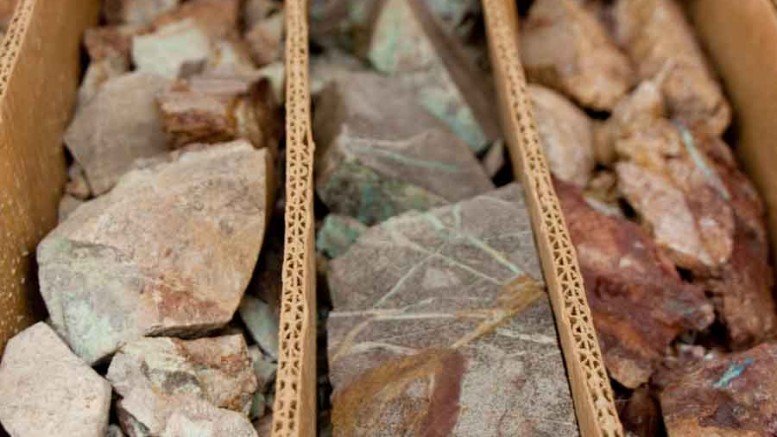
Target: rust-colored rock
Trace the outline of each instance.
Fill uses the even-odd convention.
[[[674,267],[659,251],[646,234],[636,225],[621,218],[611,217],[597,212],[587,205],[577,189],[567,184],[557,183],[556,185],[572,240],[576,248],[589,302],[607,367],[612,377],[626,387],[634,388],[646,382],[661,362],[665,350],[678,335],[687,330],[702,330],[714,320],[713,308],[706,300],[702,288],[682,281]]]
[[[680,8],[674,0],[618,0],[615,4],[613,13],[615,24],[616,40],[628,53],[637,70],[639,77],[644,80],[662,76],[660,88],[666,99],[670,116],[678,119],[690,126],[701,128],[713,134],[720,134],[728,127],[731,117],[731,109],[710,69]]]
[[[668,378],[668,383],[659,396],[667,434],[671,437],[697,437],[714,436],[737,437],[757,437],[774,435],[777,431],[777,378],[773,377],[777,365],[777,346],[773,344],[763,344],[747,351],[701,360],[689,368],[676,369]]]
[[[197,335],[223,326],[231,320],[249,281],[263,240],[271,173],[266,150],[256,150],[244,140],[158,158],[144,167],[128,172],[111,192],[81,206],[40,243],[37,253],[41,291],[53,323],[77,354],[91,364],[103,360],[124,344],[146,335]]]
[[[611,110],[633,83],[633,73],[627,57],[619,51],[597,19],[576,0],[536,0],[530,9],[528,18],[521,26],[521,58],[529,79],[564,93],[583,106],[598,110]]]

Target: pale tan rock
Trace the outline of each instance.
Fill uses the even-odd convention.
[[[266,415],[253,423],[256,430],[259,437],[270,437],[272,433],[272,415]]]
[[[585,186],[590,178],[595,165],[593,146],[593,139],[591,122],[587,115],[564,97],[552,90],[538,85],[530,85],[528,89],[532,102],[536,122],[546,159],[553,175],[560,180],[574,184],[580,187]]]
[[[266,150],[256,150],[245,140],[197,150],[172,154],[126,174],[111,192],[83,205],[46,237],[38,247],[39,279],[42,293],[53,322],[77,354],[92,364],[109,356],[122,345],[145,335],[195,335],[224,326],[232,317],[248,284],[262,243],[266,220],[271,171]]]
[[[112,25],[91,28],[87,29],[84,34],[84,43],[91,62],[100,61],[107,58],[118,58],[123,59],[126,63],[130,62],[132,42],[132,37],[140,32],[144,28],[136,25]]]
[[[211,76],[229,77],[230,76],[256,76],[256,66],[251,58],[250,48],[246,42],[237,38],[228,38],[215,41],[211,54],[206,63],[203,70],[203,74]]]
[[[58,222],[62,222],[66,220],[68,216],[80,206],[84,203],[84,201],[73,196],[68,194],[65,194],[60,201],[58,209]]]
[[[178,20],[158,27],[151,33],[134,36],[132,40],[132,59],[138,71],[156,74],[169,79],[175,79],[184,71],[198,65],[204,65],[211,53],[213,47],[208,35],[203,28],[192,19]]]
[[[622,96],[628,91],[634,80],[634,75],[627,57],[619,51],[597,19],[576,0],[536,0],[531,8],[528,17],[521,26],[521,59],[529,80],[555,89],[567,95],[583,106],[598,110],[611,110]]]
[[[0,421],[7,432],[14,437],[82,436],[87,437],[104,437],[107,431],[111,394],[111,386],[84,362],[70,351],[67,346],[47,324],[40,322],[19,333],[7,343],[0,367]]]
[[[150,390],[173,398],[179,394],[192,394],[216,406],[247,414],[254,394],[258,387],[251,360],[243,336],[238,334],[192,340],[185,340],[169,337],[145,338],[126,344],[117,351],[108,370],[107,377],[120,396],[128,396],[133,390]],[[126,410],[134,416],[141,417],[152,413]]]
[[[703,129],[713,134],[720,134],[727,128],[731,118],[731,109],[710,69],[680,8],[673,0],[617,0],[613,9],[613,19],[617,41],[628,53],[636,68],[638,76],[644,80],[663,75],[659,88],[666,99],[669,115],[692,127]]]
[[[67,147],[84,170],[93,194],[100,195],[111,189],[122,174],[128,170],[135,159],[151,157],[167,150],[167,138],[163,130],[155,101],[156,97],[167,85],[168,81],[161,77],[145,73],[130,73],[107,81],[94,98],[79,111],[65,133],[64,140]]]
[[[191,20],[204,30],[213,42],[236,34],[239,24],[240,0],[188,0],[178,8],[160,17],[154,21],[154,26],[158,28],[177,22]]]
[[[76,160],[68,169],[68,181],[65,187],[65,193],[71,195],[74,197],[81,200],[85,200],[91,197],[92,193],[87,180],[84,170]]]
[[[283,36],[284,14],[280,12],[253,24],[245,34],[244,37],[250,48],[251,54],[255,63],[260,66],[266,65],[276,61],[281,60],[283,48]]]
[[[253,25],[282,10],[282,3],[274,0],[246,0],[243,9],[244,28],[248,29],[252,28]]]
[[[155,19],[165,13],[173,10],[180,4],[180,0],[106,0],[103,4],[103,14],[109,24],[130,24],[144,26],[150,25]]]
[[[90,102],[99,91],[104,83],[111,79],[121,76],[129,71],[129,66],[127,61],[122,58],[116,57],[112,57],[90,62],[82,81],[78,91],[77,104],[77,111]]]

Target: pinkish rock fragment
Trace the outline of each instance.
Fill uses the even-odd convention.
[[[79,111],[65,133],[64,138],[65,143],[77,162],[82,166],[93,194],[98,195],[107,192],[130,167],[136,159],[151,157],[167,151],[167,138],[163,130],[156,104],[156,97],[164,90],[168,83],[164,78],[151,74],[135,72],[106,81],[94,98]]]
[[[40,322],[16,335],[6,345],[0,368],[0,421],[7,432],[16,437],[59,436],[105,437],[111,400],[111,386],[84,362],[70,351],[67,346],[47,324]]]
[[[188,0],[178,8],[156,19],[153,24],[157,28],[178,22],[191,20],[203,30],[213,42],[236,34],[239,24],[240,0]]]
[[[281,11],[271,16],[253,24],[245,34],[244,37],[249,46],[252,57],[255,63],[259,66],[263,66],[282,59],[284,15]]]
[[[327,328],[330,377],[334,388],[332,419],[334,435],[444,435],[465,436],[480,435],[484,429],[505,435],[574,435],[578,432],[553,320],[531,234],[528,212],[523,204],[519,186],[513,184],[498,190],[424,213],[408,212],[367,230],[346,253],[330,262],[328,281],[334,307]]]
[[[106,0],[103,4],[103,14],[109,24],[127,24],[143,26],[149,25],[158,17],[165,13],[173,10],[180,4],[180,0]]]
[[[39,277],[42,293],[53,323],[78,355],[91,363],[102,361],[124,344],[146,335],[196,335],[223,326],[231,320],[251,276],[263,239],[271,173],[266,150],[256,150],[244,140],[198,150],[172,154],[126,174],[111,192],[83,205],[46,237],[38,247]]]

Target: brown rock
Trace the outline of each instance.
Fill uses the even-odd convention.
[[[156,97],[169,83],[163,78],[145,73],[130,73],[107,81],[93,99],[79,111],[65,133],[64,140],[69,150],[84,170],[93,194],[100,195],[111,189],[124,172],[128,170],[135,159],[151,157],[167,150],[167,139],[162,127],[155,101]]]
[[[593,15],[576,0],[536,0],[530,9],[528,19],[521,25],[521,59],[530,80],[555,89],[569,96],[583,106],[598,110],[611,110],[633,83],[633,74],[628,60],[609,38],[606,31]]]
[[[130,60],[132,43],[132,37],[140,32],[141,27],[133,25],[114,25],[112,26],[104,26],[87,29],[84,34],[84,43],[91,62],[101,61],[107,58],[118,58],[123,59],[128,64]]]
[[[217,407],[248,414],[253,396],[258,387],[244,337],[240,334],[193,340],[184,340],[168,337],[146,338],[129,343],[120,348],[112,360],[106,376],[119,395],[126,398],[135,390],[147,390],[172,398],[179,394],[194,395]],[[152,411],[133,410],[125,408],[126,412],[139,419],[153,415]]]
[[[544,289],[528,217],[518,185],[513,184],[496,191],[424,213],[410,212],[391,219],[366,231],[346,254],[331,261],[328,282],[334,308],[329,317],[327,330],[330,377],[334,389],[332,417],[334,435],[482,435],[484,429],[495,435],[577,435],[577,428],[551,311]]]
[[[12,338],[6,345],[0,369],[0,420],[6,432],[15,437],[58,436],[104,437],[107,431],[111,394],[111,386],[85,363],[71,352],[66,345],[47,324],[40,322],[26,329]]]
[[[68,177],[69,179],[65,187],[65,193],[71,195],[74,197],[81,200],[85,200],[91,197],[92,193],[86,178],[83,168],[77,162],[73,162],[68,170]]]
[[[106,0],[103,4],[103,14],[109,24],[128,24],[142,26],[150,25],[154,19],[165,13],[173,10],[180,4],[180,0]]]
[[[186,81],[179,81],[159,97],[159,105],[162,115],[165,130],[169,135],[175,148],[194,143],[215,143],[242,138],[249,140],[257,148],[269,147],[275,152],[280,133],[280,114],[267,81],[253,83],[238,78],[218,77],[202,77]]]
[[[440,122],[417,104],[414,97],[389,79],[366,73],[340,74],[321,95],[314,122],[319,156],[317,160],[317,192],[332,212],[352,216],[367,224],[372,224],[411,209],[423,210],[450,201],[461,200],[492,189],[493,185],[477,160],[463,143]]]
[[[665,350],[678,335],[687,330],[703,330],[714,320],[714,314],[700,287],[683,282],[672,264],[663,256],[644,232],[636,225],[622,219],[598,213],[585,202],[577,189],[569,185],[557,182],[556,187],[571,236],[577,252],[589,302],[607,367],[612,377],[627,388],[634,388],[646,382],[661,362]]]
[[[661,435],[662,427],[662,422],[661,414],[657,399],[652,396],[647,386],[642,386],[634,391],[619,410],[619,416],[624,427],[627,432],[629,437],[652,437]]]
[[[530,85],[529,89],[536,122],[546,159],[553,175],[560,180],[571,183],[581,187],[585,186],[591,176],[595,165],[593,148],[592,125],[586,114],[561,95],[547,88],[536,85]]]
[[[244,37],[249,46],[253,61],[259,66],[263,66],[282,59],[283,51],[283,36],[284,14],[280,12],[253,24],[245,34]]]
[[[14,13],[18,0],[0,0],[0,30],[4,31],[8,28],[13,17]]]
[[[618,44],[625,48],[637,69],[637,73],[642,80],[650,79],[660,75],[664,76],[659,86],[666,99],[670,115],[693,127],[698,127],[716,135],[721,133],[728,127],[731,117],[731,109],[705,60],[689,25],[674,0],[618,0],[615,4],[613,13]]]
[[[195,151],[171,154],[168,162],[160,158],[146,167],[129,172],[110,193],[83,205],[46,237],[38,248],[39,276],[41,291],[54,324],[77,354],[92,364],[109,356],[122,345],[145,335],[195,335],[223,326],[232,318],[250,278],[260,249],[265,228],[269,179],[271,175],[266,150],[254,150],[245,140]]]
[[[660,395],[661,407],[668,435],[685,437],[720,436],[754,437],[772,435],[777,431],[775,420],[777,413],[777,386],[773,371],[777,365],[777,347],[773,344],[763,344],[747,351],[703,360],[688,368],[679,369],[672,374],[669,382]]]
[[[207,33],[211,40],[215,41],[235,34],[239,25],[240,0],[188,0],[178,8],[156,19],[152,25],[157,28],[166,26],[170,24],[183,21],[192,20]]]

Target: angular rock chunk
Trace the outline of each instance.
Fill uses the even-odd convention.
[[[252,25],[245,34],[244,37],[249,46],[253,61],[259,66],[263,66],[282,59],[284,14],[280,12],[272,15]]]
[[[65,193],[71,195],[76,198],[81,200],[85,200],[92,196],[92,194],[83,169],[76,160],[68,169],[68,181],[65,187]]]
[[[585,186],[590,178],[595,165],[593,147],[592,125],[587,115],[562,96],[552,90],[536,85],[530,85],[529,90],[539,133],[542,144],[550,169],[554,176],[560,180],[572,183],[578,186]]]
[[[482,151],[490,142],[500,137],[493,99],[494,94],[484,76],[466,57],[459,42],[445,33],[423,2],[410,0],[388,0],[382,3],[373,24],[368,54],[368,58],[377,70],[393,75],[406,87],[413,91],[419,103],[449,126],[451,130],[476,152]]]
[[[244,338],[239,334],[219,337],[184,340],[169,337],[145,338],[124,345],[115,355],[108,370],[107,377],[119,395],[126,397],[136,390],[146,390],[172,398],[180,394],[194,395],[217,407],[248,414],[253,396],[258,387]],[[152,415],[152,411],[137,411],[124,409],[136,418]]]
[[[67,346],[47,324],[40,322],[19,333],[7,343],[0,367],[0,420],[5,430],[13,436],[23,437],[32,436],[69,436],[104,437],[107,429],[111,395],[111,385],[70,351]]]
[[[180,4],[180,0],[106,0],[103,4],[103,14],[109,24],[129,24],[143,26],[149,25],[158,17],[165,13],[173,10]]]
[[[731,109],[709,67],[681,10],[674,0],[618,0],[615,4],[613,14],[618,44],[624,48],[637,68],[637,73],[641,79],[650,79],[660,75],[665,77],[661,80],[660,88],[667,101],[670,116],[692,127],[698,127],[716,135],[720,134],[728,127],[731,117]]]
[[[612,377],[627,388],[635,388],[646,382],[661,362],[665,350],[677,336],[687,330],[702,330],[712,323],[714,316],[712,307],[706,300],[702,288],[682,281],[673,265],[662,256],[654,244],[640,228],[624,219],[607,216],[596,211],[585,202],[578,189],[564,183],[557,183],[556,188],[578,257],[594,322],[603,351],[606,365]]]
[[[199,65],[204,65],[211,53],[213,46],[206,31],[192,19],[178,20],[158,27],[151,33],[134,36],[132,42],[132,59],[138,71],[152,73],[170,79],[175,79],[186,69]]]
[[[332,418],[334,435],[481,435],[483,430],[504,435],[577,435],[577,428],[552,314],[544,288],[527,212],[519,186],[514,185],[425,213],[409,212],[369,229],[344,255],[332,261],[328,281],[334,308],[328,320],[329,374],[334,388]]]
[[[320,229],[317,234],[316,245],[317,249],[331,258],[337,257],[343,254],[359,237],[367,228],[367,227],[357,220],[351,217],[334,214],[329,214],[324,219]]]
[[[764,436],[774,434],[775,428],[774,416],[777,409],[777,381],[774,377],[774,370],[777,365],[777,346],[773,344],[763,344],[747,351],[701,360],[689,368],[678,370],[669,377],[670,381],[660,395],[661,408],[668,435],[672,437],[679,436]]]
[[[39,277],[42,294],[54,324],[77,354],[91,364],[109,356],[122,345],[145,335],[194,335],[223,326],[232,318],[250,278],[261,246],[265,227],[269,169],[266,151],[253,149],[247,142],[241,141],[173,155],[167,161],[129,172],[110,193],[83,205],[46,237],[38,248]]]
[[[529,80],[555,89],[567,95],[583,106],[597,110],[611,110],[628,91],[633,82],[634,75],[627,57],[618,50],[594,15],[576,0],[536,0],[530,9],[528,18],[521,27],[521,59]]]
[[[410,209],[425,209],[452,201],[461,200],[492,189],[492,183],[466,145],[448,131],[444,125],[417,104],[413,96],[390,80],[366,73],[339,74],[321,95],[314,122],[319,156],[317,163],[317,192],[332,212],[352,216],[369,225]]]
[[[243,20],[245,29],[250,29],[255,24],[274,14],[279,13],[282,9],[282,3],[272,0],[246,0],[243,9]]]
[[[259,299],[249,295],[244,296],[239,308],[239,314],[246,326],[250,335],[263,351],[273,358],[277,360],[278,356],[278,345],[279,315],[271,306]]]
[[[86,72],[79,87],[77,102],[77,110],[84,107],[89,102],[90,102],[108,80],[122,76],[129,71],[129,66],[127,61],[121,58],[116,57],[114,58],[107,58],[97,61],[92,61],[87,68]]]
[[[199,77],[186,81],[179,81],[158,98],[165,130],[171,138],[174,147],[180,147],[192,143],[215,143],[242,138],[249,140],[257,148],[269,147],[275,150],[280,134],[280,122],[278,108],[271,91],[269,82],[263,80],[257,83],[234,77]]]
[[[111,189],[118,180],[130,167],[136,159],[152,157],[167,150],[167,138],[163,130],[155,100],[157,95],[163,91],[169,82],[156,75],[144,73],[130,73],[107,81],[93,99],[79,111],[65,133],[64,140],[69,150],[84,170],[93,194],[100,195]]]
[[[114,26],[104,26],[87,29],[84,34],[84,44],[90,59],[93,62],[100,61],[108,58],[113,59],[122,59],[128,64],[130,60],[132,43],[132,37],[141,31],[141,27],[132,25],[118,25]]]
[[[84,201],[73,196],[68,194],[65,194],[60,201],[58,209],[58,222],[62,222],[66,220],[67,217],[81,205],[85,202]]]

